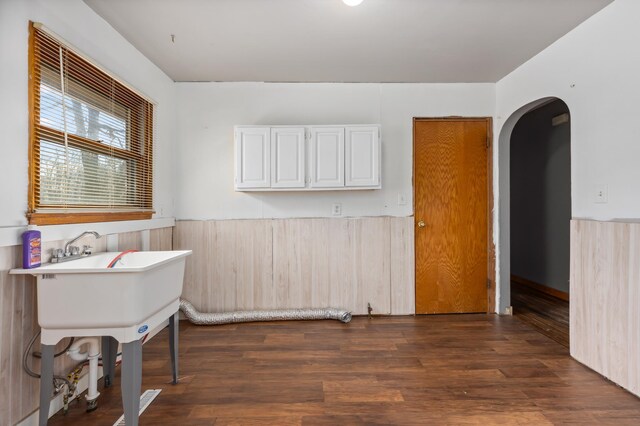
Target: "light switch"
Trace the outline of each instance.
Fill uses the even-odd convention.
[[[607,203],[608,201],[608,185],[604,184],[596,184],[594,188],[594,195],[595,203]]]
[[[398,193],[398,205],[403,206],[401,205],[406,205],[407,203],[405,195],[402,193]]]

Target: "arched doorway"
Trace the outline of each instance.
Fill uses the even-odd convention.
[[[569,230],[571,214],[571,184],[570,131],[569,108],[562,100],[555,98],[545,98],[526,105],[514,113],[505,123],[500,134],[499,161],[500,190],[499,223],[500,313],[513,306],[515,314],[532,313],[534,322],[549,330],[562,329],[566,324],[566,343],[562,333],[551,337],[564,344],[568,344]],[[554,307],[555,298],[568,300]],[[544,324],[547,319],[560,322]],[[529,303],[531,308],[522,304]]]

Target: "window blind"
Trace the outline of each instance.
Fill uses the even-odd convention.
[[[152,208],[153,104],[71,50],[46,32],[31,25],[31,59],[30,92],[32,105],[31,118],[31,182],[30,213],[36,217],[41,214],[95,212],[148,212],[150,217]]]

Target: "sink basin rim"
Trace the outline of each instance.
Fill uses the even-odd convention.
[[[155,268],[162,265],[191,255],[193,250],[169,250],[165,251],[143,251],[131,253],[131,254],[140,253],[172,253],[173,255],[157,262],[142,267],[118,268],[95,267],[89,268],[83,268],[73,267],[74,263],[88,258],[74,260],[62,263],[46,263],[37,268],[27,269],[18,268],[10,270],[10,274],[21,275],[31,275],[35,276],[49,274],[89,274],[120,273],[129,273],[144,272]],[[113,258],[122,252],[102,252],[91,256],[103,255],[107,253],[113,254]]]

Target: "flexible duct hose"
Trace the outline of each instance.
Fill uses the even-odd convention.
[[[202,313],[196,310],[194,306],[186,300],[180,299],[180,309],[189,321],[197,325],[217,325],[246,322],[271,321],[296,320],[321,320],[328,319],[337,320],[345,323],[349,323],[352,317],[351,313],[345,310],[333,308],[309,309],[266,310],[262,311],[241,311],[218,313]]]

